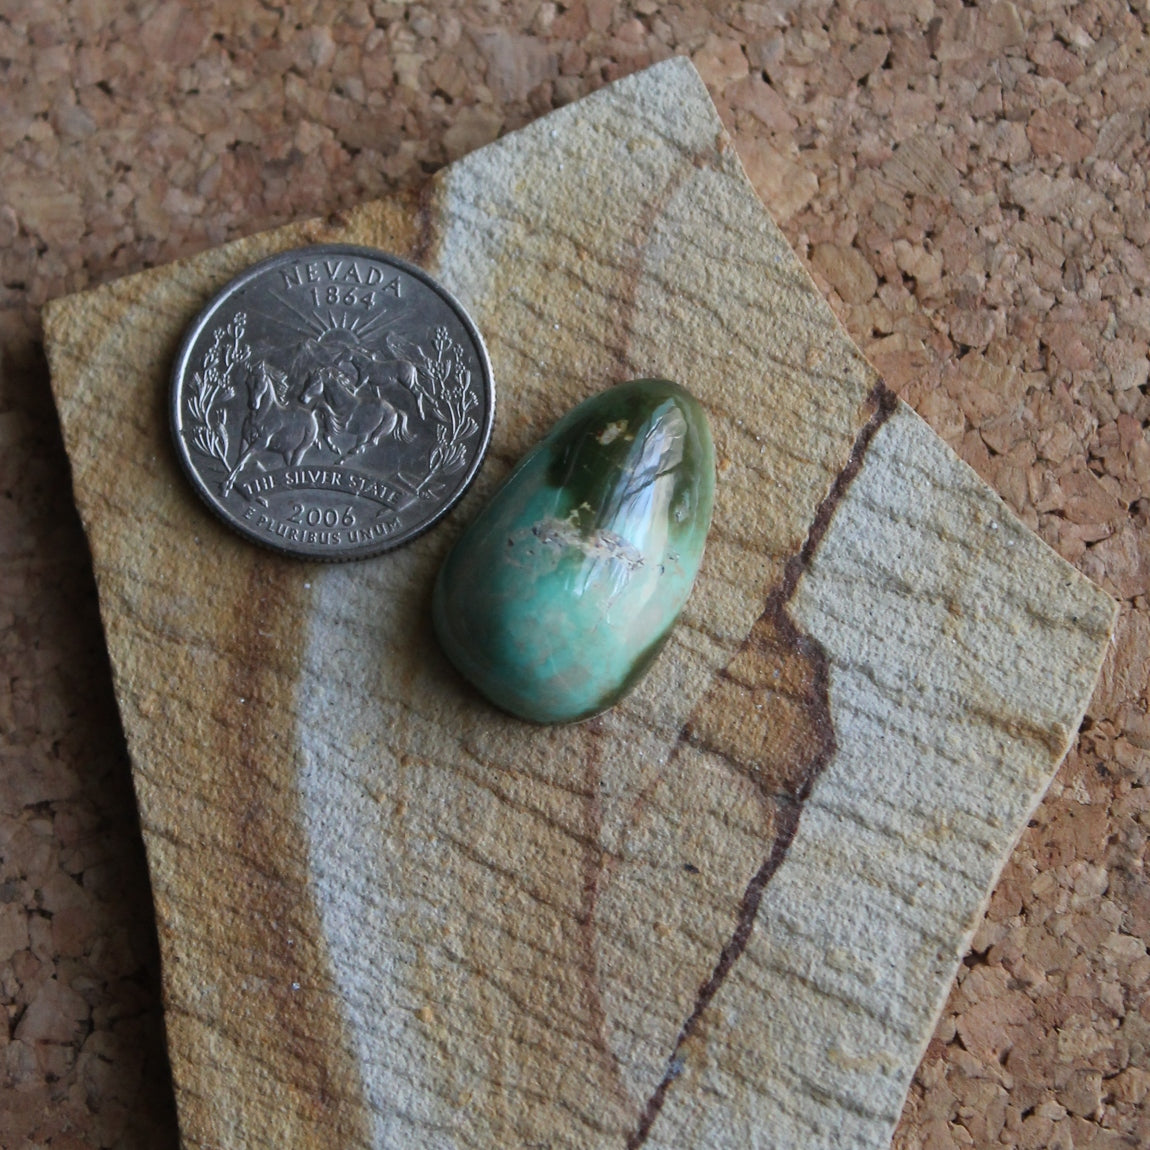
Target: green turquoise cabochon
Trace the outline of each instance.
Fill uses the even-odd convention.
[[[434,627],[444,650],[461,673],[495,704],[516,715],[543,724],[584,719],[613,705],[642,676],[668,636],[689,595],[701,560],[712,511],[715,475],[713,446],[706,414],[697,401],[673,381],[631,380],[594,396],[570,411],[521,461],[450,552],[439,573],[433,600]]]

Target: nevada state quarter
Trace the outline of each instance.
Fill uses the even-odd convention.
[[[218,516],[247,538],[292,555],[317,560],[359,559],[399,546],[435,524],[458,501],[478,471],[488,444],[494,413],[494,383],[483,339],[459,302],[422,270],[382,252],[353,246],[327,245],[290,250],[256,265],[230,283],[209,304],[187,332],[172,372],[171,415],[177,453],[196,490]]]

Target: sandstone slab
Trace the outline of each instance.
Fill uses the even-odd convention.
[[[999,499],[887,390],[842,331],[753,193],[695,73],[672,60],[557,113],[445,169],[420,202],[392,201],[246,240],[52,304],[45,319],[54,387],[100,588],[103,618],[133,767],[163,949],[168,1035],[184,1142],[190,1147],[887,1146],[909,1082],[993,880],[1075,734],[1114,623],[1114,605],[1017,522]],[[258,258],[303,242],[374,244],[425,265],[466,304],[486,337],[502,401],[489,462],[475,488],[443,527],[380,561],[318,569],[256,551],[208,518],[180,477],[166,437],[166,374],[183,328],[216,288]],[[432,640],[427,608],[432,577],[452,541],[514,460],[568,407],[607,384],[638,375],[684,379],[709,410],[720,462],[713,530],[692,601],[651,674],[621,706],[581,726],[539,730],[495,712],[454,675]]]

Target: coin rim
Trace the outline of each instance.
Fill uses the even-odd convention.
[[[382,250],[362,245],[336,243],[308,245],[287,249],[259,261],[231,279],[215,293],[188,326],[176,355],[170,377],[169,404],[170,431],[181,467],[196,492],[215,517],[234,532],[276,554],[307,561],[338,563],[370,558],[404,546],[435,526],[455,507],[473,483],[486,457],[493,429],[496,403],[495,383],[485,342],[475,323],[455,295],[422,268]],[[454,495],[428,520],[406,533],[339,553],[315,554],[265,539],[233,518],[228,510],[220,504],[196,469],[181,434],[182,427],[181,404],[184,375],[192,349],[210,320],[225,301],[267,270],[289,257],[296,260],[320,252],[381,260],[420,281],[449,305],[473,340],[477,350],[488,400],[486,420],[480,428],[481,436],[472,466]]]

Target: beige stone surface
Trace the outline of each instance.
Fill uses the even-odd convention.
[[[1046,548],[877,381],[757,202],[696,76],[675,61],[559,113],[445,170],[422,205],[394,201],[246,241],[55,304],[46,320],[56,395],[94,560],[160,919],[170,1050],[187,1145],[887,1145],[916,1064],[997,871],[1070,742],[1088,699],[1114,618],[1111,602]],[[253,551],[207,518],[177,474],[164,442],[164,376],[183,326],[215,287],[263,253],[326,237],[376,244],[424,262],[463,298],[488,338],[502,403],[491,459],[477,488],[445,527],[381,562],[317,570]],[[577,397],[639,372],[682,378],[710,408],[721,460],[716,526],[695,598],[655,672],[623,707],[578,728],[540,731],[494,715],[451,675],[429,639],[426,585],[452,536],[512,459]],[[902,180],[936,180],[940,166],[928,149],[905,158]],[[862,269],[826,250],[825,271],[861,293]],[[730,70],[739,60],[715,44],[707,66]]]

